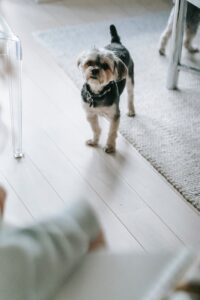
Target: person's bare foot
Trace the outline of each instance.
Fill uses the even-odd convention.
[[[95,240],[91,241],[89,247],[89,251],[93,251],[100,247],[101,247],[105,246],[106,242],[105,244],[105,240],[103,232],[101,231]]]
[[[3,216],[4,209],[6,197],[6,192],[4,188],[0,186],[0,214]]]

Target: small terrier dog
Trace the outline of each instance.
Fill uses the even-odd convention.
[[[87,52],[82,53],[79,57],[77,63],[82,71],[86,81],[82,88],[81,94],[85,111],[93,132],[93,138],[88,140],[86,143],[90,146],[97,146],[101,131],[98,121],[98,115],[105,115],[110,121],[110,126],[106,145],[104,149],[105,153],[111,153],[115,152],[116,145],[117,131],[119,126],[120,116],[119,101],[126,84],[127,85],[128,99],[128,116],[132,117],[135,115],[134,102],[134,95],[133,91],[134,83],[134,64],[129,52],[121,43],[120,38],[114,25],[110,25],[111,43],[105,47],[98,49],[95,48]]]
[[[199,52],[199,48],[192,46],[192,41],[197,32],[200,21],[200,9],[192,4],[188,2],[187,6],[186,21],[185,39],[184,44],[185,48],[191,53],[194,53]],[[170,14],[167,25],[164,31],[161,36],[159,46],[159,51],[160,55],[165,55],[165,51],[167,44],[168,41],[172,33],[173,24],[174,12],[174,7],[173,7]]]

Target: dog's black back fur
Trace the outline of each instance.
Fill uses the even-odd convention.
[[[113,24],[111,25],[110,25],[111,43],[105,47],[105,48],[114,52],[116,56],[122,60],[127,67],[128,69],[128,74],[132,81],[133,84],[134,82],[134,64],[132,60],[129,52],[124,45],[122,45],[120,38],[117,32],[116,28]]]

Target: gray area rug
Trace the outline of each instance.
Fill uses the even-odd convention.
[[[141,16],[114,22],[117,28],[123,42],[131,52],[135,63],[135,95],[136,117],[131,119],[126,116],[126,93],[122,94],[121,105],[122,115],[120,129],[121,134],[191,203],[200,211],[200,78],[194,75],[181,72],[178,91],[168,91],[165,87],[168,62],[168,57],[159,57],[157,50],[157,46],[160,34],[165,26],[169,13],[168,11],[161,11],[160,13],[148,14]],[[75,83],[80,88],[82,84],[82,78],[76,66],[76,58],[80,52],[93,46],[100,47],[109,43],[109,27],[110,23],[103,22],[69,27],[70,26],[53,29],[43,32],[37,32],[34,35],[39,42],[49,49],[58,63]],[[183,51],[183,59],[193,65],[200,65],[200,54],[192,56]]]

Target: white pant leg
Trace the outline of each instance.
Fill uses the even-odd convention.
[[[96,218],[89,206],[82,204],[66,212],[58,217],[43,223],[22,229],[14,229],[7,233],[2,231],[0,235],[0,300],[46,300],[53,296],[66,279],[69,274],[85,255],[88,249],[90,241],[96,237],[100,229]]]

